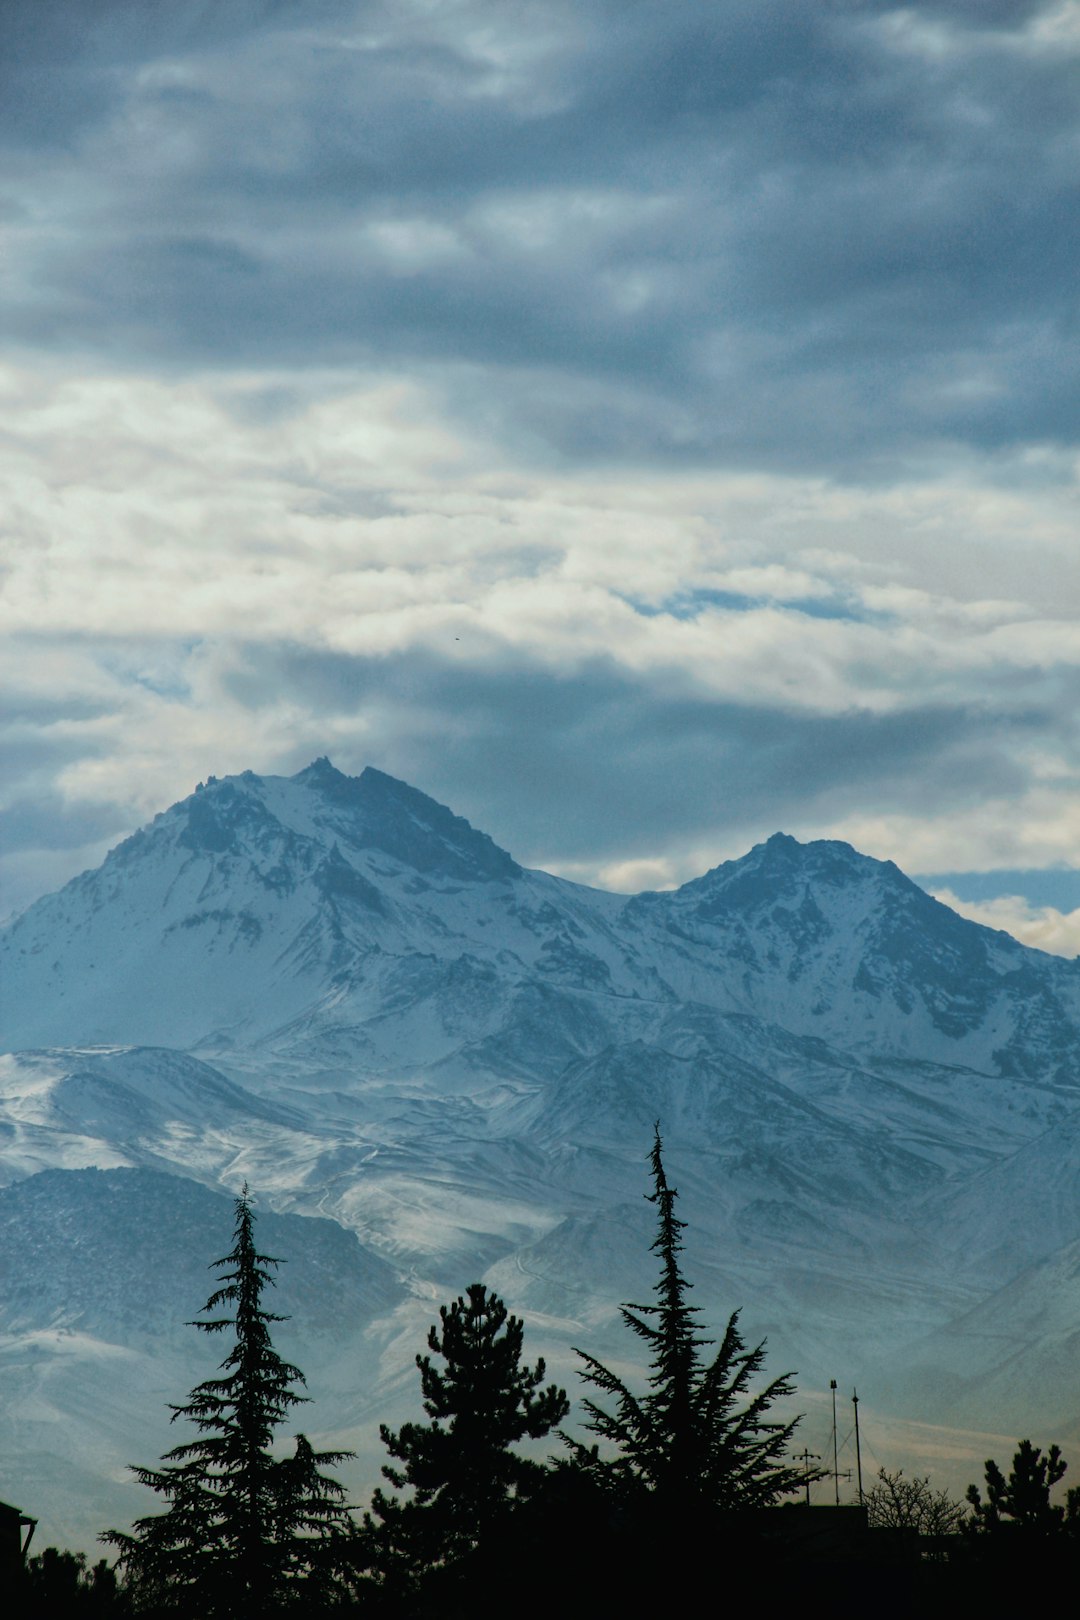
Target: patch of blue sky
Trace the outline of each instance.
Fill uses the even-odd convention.
[[[189,702],[193,695],[192,688],[183,668],[187,656],[198,645],[198,641],[188,641],[176,647],[173,656],[153,659],[136,659],[130,652],[120,651],[99,655],[100,665],[122,685],[139,687],[169,701]]]
[[[949,889],[960,900],[975,904],[991,901],[1006,896],[1020,896],[1033,908],[1050,907],[1067,913],[1080,908],[1080,869],[1061,866],[1038,869],[1006,869],[981,872],[952,872],[918,875],[914,880],[927,890]]]
[[[796,613],[817,619],[863,622],[882,616],[870,612],[853,598],[833,595],[790,599],[704,588],[675,594],[657,603],[648,603],[630,596],[621,597],[641,616],[653,617],[665,615],[683,620],[693,620],[710,607],[732,612],[748,612],[765,608]]]
[[[192,689],[187,681],[177,676],[158,673],[138,672],[128,677],[132,682],[157,696],[172,700],[189,700],[192,696]]]
[[[867,622],[872,619],[879,620],[886,616],[871,612],[853,599],[830,597],[790,600],[776,605],[812,618],[853,622]]]

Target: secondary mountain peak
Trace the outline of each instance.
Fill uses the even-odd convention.
[[[867,886],[879,891],[882,886],[928,902],[929,897],[890,861],[880,861],[839,840],[813,840],[803,843],[788,834],[779,831],[741,857],[724,862],[683,886],[679,893],[695,899],[723,897],[725,905],[748,912],[778,902],[808,884],[828,890],[847,890]]]
[[[726,908],[748,912],[779,902],[809,882],[830,887],[847,887],[865,880],[878,880],[886,865],[862,854],[842,841],[821,840],[804,843],[783,832],[777,832],[761,843],[754,845],[744,856],[723,862],[682,886],[677,893],[695,904],[722,902]]]

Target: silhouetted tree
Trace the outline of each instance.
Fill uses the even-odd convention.
[[[967,1500],[972,1510],[971,1528],[977,1533],[1021,1532],[1027,1537],[1056,1535],[1066,1528],[1074,1532],[1080,1525],[1080,1490],[1074,1488],[1068,1492],[1064,1504],[1051,1502],[1051,1490],[1064,1476],[1067,1466],[1057,1445],[1052,1445],[1045,1455],[1027,1439],[1019,1443],[1007,1480],[993,1458],[985,1462],[986,1501],[975,1483],[968,1486]]]
[[[196,1386],[185,1404],[172,1406],[172,1415],[195,1423],[199,1436],[168,1451],[162,1469],[133,1468],[137,1478],[170,1503],[166,1513],[137,1520],[130,1535],[113,1530],[101,1538],[120,1548],[119,1561],[145,1603],[164,1610],[241,1620],[270,1613],[324,1594],[332,1573],[328,1541],[351,1527],[342,1487],[320,1469],[344,1460],[350,1452],[314,1452],[305,1437],[298,1434],[293,1457],[276,1459],[270,1449],[276,1429],[305,1397],[295,1391],[304,1374],[274,1351],[269,1327],[284,1318],[263,1308],[261,1300],[279,1260],[255,1251],[251,1204],[245,1187],[235,1206],[234,1247],[212,1266],[224,1269],[196,1327],[210,1335],[234,1329],[234,1345],[221,1365],[221,1375]]]
[[[764,1343],[748,1350],[738,1328],[738,1311],[731,1315],[715,1359],[704,1365],[701,1352],[711,1342],[697,1328],[698,1309],[687,1302],[688,1283],[679,1264],[685,1223],[674,1216],[675,1189],[668,1185],[663,1165],[661,1139],[658,1127],[650,1157],[654,1190],[645,1196],[657,1206],[658,1232],[651,1247],[661,1261],[656,1304],[622,1306],[623,1320],[648,1347],[650,1358],[649,1394],[638,1396],[597,1358],[577,1350],[585,1365],[584,1380],[615,1400],[612,1412],[587,1399],[588,1428],[617,1453],[608,1461],[597,1450],[568,1439],[577,1464],[617,1489],[650,1492],[657,1507],[679,1515],[700,1507],[729,1509],[763,1506],[805,1486],[805,1474],[784,1458],[798,1418],[786,1422],[768,1416],[775,1402],[793,1391],[791,1376],[786,1374],[755,1393],[752,1388],[764,1362]]]
[[[382,1425],[381,1436],[390,1454],[402,1466],[384,1465],[382,1473],[401,1496],[376,1489],[362,1535],[365,1565],[390,1588],[410,1588],[427,1571],[457,1562],[533,1495],[547,1470],[512,1449],[519,1441],[544,1437],[565,1417],[569,1407],[565,1392],[552,1384],[542,1389],[546,1365],[541,1358],[532,1369],[522,1363],[523,1326],[499,1298],[478,1282],[441,1311],[427,1338],[431,1355],[416,1355],[427,1423],[407,1423],[397,1433]]]
[[[882,1467],[877,1474],[877,1483],[865,1492],[864,1499],[869,1527],[877,1529],[894,1529],[908,1531],[917,1536],[940,1536],[957,1534],[964,1526],[968,1517],[964,1504],[953,1499],[943,1490],[934,1490],[927,1476],[904,1477],[903,1470],[889,1471]]]
[[[85,1555],[47,1546],[39,1553],[30,1557],[15,1589],[3,1593],[8,1613],[20,1620],[85,1620],[103,1620],[132,1613],[128,1597],[118,1583],[116,1572],[103,1558],[91,1567]]]

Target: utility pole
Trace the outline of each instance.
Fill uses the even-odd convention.
[[[802,1461],[804,1465],[805,1506],[810,1506],[810,1471],[809,1464],[811,1460],[820,1460],[820,1456],[809,1452],[807,1448],[803,1453],[797,1455],[797,1460]]]

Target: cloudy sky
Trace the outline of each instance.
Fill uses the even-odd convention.
[[[371,762],[451,804],[527,863],[624,890],[680,882],[774,832],[844,838],[958,897],[968,911],[1055,951],[1080,952],[1080,343],[1080,3],[960,0],[896,8],[851,0],[178,0],[5,0],[0,10],[0,322],[6,338],[0,370],[1,916],[62,882],[210,773],[293,772],[323,752],[350,773]]]

